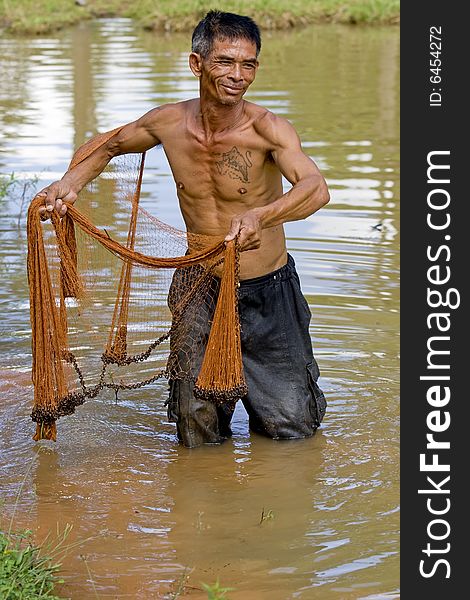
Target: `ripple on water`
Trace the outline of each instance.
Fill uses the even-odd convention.
[[[93,595],[87,565],[98,594],[127,598],[170,595],[184,579],[192,587],[217,580],[235,589],[233,600],[281,600],[301,598],[386,600],[398,597],[398,268],[398,36],[394,29],[315,27],[265,37],[260,69],[250,99],[290,119],[299,131],[305,152],[318,163],[328,180],[332,198],[328,206],[304,221],[286,224],[288,250],[294,257],[313,316],[310,331],[321,373],[320,383],[330,405],[323,426],[311,439],[281,443],[250,434],[246,412],[238,405],[233,419],[233,438],[221,446],[189,450],[178,447],[174,425],[166,420],[166,383],[116,398],[109,393],[80,407],[75,415],[60,419],[58,443],[33,444],[30,414],[32,400],[29,307],[26,275],[25,208],[21,185],[5,203],[0,219],[1,324],[0,491],[8,516],[16,503],[15,523],[33,528],[38,539],[68,522],[74,525],[72,537],[82,544],[64,560],[65,594],[78,598]],[[6,72],[0,91],[0,161],[2,173],[15,172],[23,183],[37,174],[39,188],[63,175],[73,148],[92,134],[132,120],[161,102],[184,100],[197,95],[197,81],[187,70],[188,37],[139,32],[130,21],[106,19],[34,39],[0,38],[0,65]],[[142,201],[146,209],[170,224],[181,227],[171,172],[162,150],[149,152]],[[112,232],[125,235],[118,210]],[[321,56],[312,77],[310,56]],[[134,324],[145,335],[146,323]]]

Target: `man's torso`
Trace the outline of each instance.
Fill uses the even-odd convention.
[[[160,128],[158,134],[172,171],[183,217],[189,232],[208,235],[225,236],[229,230],[232,217],[256,207],[264,206],[278,199],[282,194],[282,176],[272,157],[269,143],[259,123],[267,111],[250,103],[245,103],[246,109],[241,120],[208,139],[198,121],[199,103],[197,99],[172,105],[164,119],[164,126]],[[262,230],[262,239],[260,248],[243,252],[240,259],[240,275],[242,279],[256,277],[270,272],[284,265],[287,259],[283,226],[278,226]]]

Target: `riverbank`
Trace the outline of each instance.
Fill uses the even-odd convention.
[[[0,28],[10,33],[25,34],[39,34],[59,29],[87,19],[99,17],[126,17],[135,19],[142,27],[152,30],[181,31],[191,30],[209,8],[217,7],[217,3],[204,0],[144,0],[134,3],[129,3],[125,0],[0,0]],[[263,29],[286,29],[295,26],[321,22],[328,22],[358,24],[399,24],[399,0],[228,0],[223,2],[222,9],[252,16]]]

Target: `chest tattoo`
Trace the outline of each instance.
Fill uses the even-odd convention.
[[[250,159],[251,155],[250,151],[245,151],[245,156],[240,152],[236,146],[235,146],[229,151],[218,155],[222,158],[215,163],[217,167],[219,174],[228,176],[233,179],[237,179],[247,183],[249,182],[249,168],[253,165]]]

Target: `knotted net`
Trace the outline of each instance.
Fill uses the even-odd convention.
[[[48,224],[41,222],[39,210],[44,204],[44,197],[35,197],[29,207],[27,225],[28,249],[28,274],[32,336],[34,400],[32,418],[37,424],[34,439],[56,439],[56,419],[74,412],[75,408],[107,388],[115,391],[139,388],[164,378],[193,380],[195,394],[216,403],[234,403],[247,392],[243,373],[237,303],[238,269],[238,250],[236,241],[225,244],[222,238],[191,234],[165,224],[139,205],[146,153],[115,158],[97,179],[81,191],[77,207],[71,205],[63,219],[54,212]],[[97,136],[78,149],[70,163],[69,170],[84,160],[97,148],[118,132],[120,128]]]

